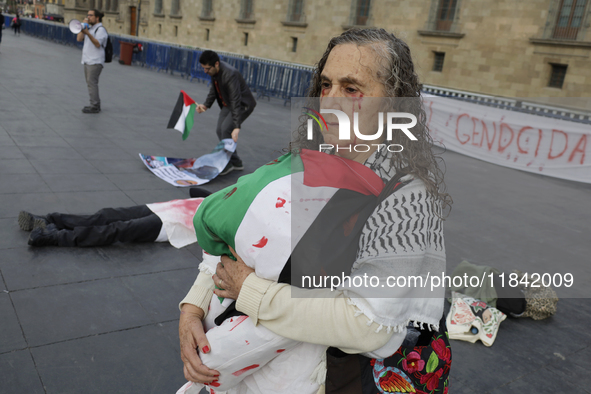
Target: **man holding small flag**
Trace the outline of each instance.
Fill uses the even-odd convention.
[[[216,132],[219,139],[231,138],[237,142],[242,123],[247,119],[254,109],[256,102],[246,82],[238,70],[227,63],[220,61],[219,56],[214,51],[206,50],[201,55],[199,61],[204,70],[212,79],[211,88],[204,104],[199,104],[195,107],[198,113],[203,113],[213,105],[214,101],[218,101],[221,111],[218,120]],[[226,168],[219,175],[225,175],[234,170],[244,170],[244,165],[235,150]]]

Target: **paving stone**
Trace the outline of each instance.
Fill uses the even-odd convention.
[[[2,334],[2,339],[0,342],[0,361],[1,359],[1,354],[18,350],[23,349],[27,347],[19,322],[8,293],[2,291],[0,294],[0,316],[3,316],[0,320],[0,331]],[[0,267],[0,272],[3,272],[1,266]],[[2,380],[0,377],[0,383]]]
[[[1,156],[4,160],[13,159],[23,159],[26,157],[25,156],[21,150],[15,145],[7,145],[5,146],[0,146],[0,158]]]
[[[44,214],[50,212],[65,212],[67,209],[67,204],[61,202],[55,194],[40,192],[38,193],[32,193],[6,194],[2,195],[0,207],[0,218],[5,218],[10,217],[14,218],[15,222],[18,215],[21,210],[39,214]]]
[[[80,214],[90,214],[106,207],[127,207],[136,205],[124,192],[117,190],[110,191],[86,191],[58,192],[54,193],[59,200],[68,206],[67,213]]]
[[[5,218],[0,220],[0,254],[5,249],[17,247],[22,247],[23,245],[27,245],[27,241],[29,236],[29,233],[20,230],[17,220],[14,218]]]
[[[137,190],[170,189],[171,185],[164,182],[159,178],[153,174],[146,168],[143,173],[134,173],[133,175],[125,174],[106,174],[105,177],[120,189],[124,191]],[[138,161],[141,162],[138,155]]]
[[[35,366],[29,350],[18,351],[0,354],[0,391],[4,394],[20,394],[24,393],[31,394],[46,394],[40,379],[35,368]]]
[[[13,193],[47,192],[49,189],[41,176],[35,173],[13,174],[6,174],[2,173],[0,176],[0,194]]]
[[[88,393],[102,394],[107,393],[122,394],[152,392],[157,393],[175,392],[186,382],[183,376],[183,368],[178,347],[178,322],[158,324],[102,335],[97,335],[85,338],[34,348],[32,352],[40,375],[49,393],[71,394]],[[63,378],[66,370],[67,378]]]
[[[528,393],[589,393],[588,389],[588,385],[581,385],[580,382],[563,380],[553,372],[545,367],[532,373],[522,377],[504,386],[487,392],[494,394],[502,394],[510,392],[521,393],[527,392]]]
[[[588,393],[591,386],[591,376],[589,372],[591,369],[591,347],[588,346],[574,353],[560,352],[555,352],[555,356],[557,357],[557,361],[548,366],[547,369],[557,375],[562,381],[566,381],[574,384],[582,393],[585,389]],[[566,332],[562,334],[564,338],[568,336]]]
[[[29,174],[33,173],[33,174],[37,173],[36,169],[32,166],[29,160],[22,158],[24,159],[0,159],[0,169],[1,167],[4,174]]]
[[[37,346],[141,326],[152,322],[149,315],[141,306],[138,301],[133,295],[122,283],[120,278],[115,278],[28,289],[11,292],[11,296],[19,317],[24,332],[30,346]]]
[[[30,162],[35,168],[39,174],[96,174],[101,173],[91,164],[85,160],[57,160],[54,159],[50,160],[30,160]]]
[[[141,305],[152,317],[155,322],[178,319],[179,315],[178,304],[185,296],[193,284],[199,272],[196,264],[191,268],[150,274],[129,276],[122,279],[131,292],[135,295]]]
[[[79,282],[123,276],[129,273],[128,269],[122,266],[121,262],[106,255],[101,248],[86,248],[30,247],[25,244],[20,247],[1,251],[3,255],[0,267],[8,289],[12,291]]]
[[[51,173],[49,174],[41,174],[41,176],[54,192],[66,192],[70,191],[83,192],[94,192],[114,190],[118,190],[117,186],[112,183],[108,178],[101,174],[82,174],[78,173],[60,174]]]
[[[81,160],[84,158],[76,152],[76,150],[70,147],[20,147],[21,150],[25,156],[27,158],[31,160],[61,159],[74,159]]]

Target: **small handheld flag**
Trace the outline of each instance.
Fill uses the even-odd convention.
[[[181,91],[179,97],[175,106],[167,127],[169,129],[174,129],[179,131],[183,134],[181,139],[186,140],[195,120],[193,119],[196,107],[195,101],[191,98],[182,90]]]

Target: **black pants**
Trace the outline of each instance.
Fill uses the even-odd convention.
[[[230,108],[225,105],[221,110],[218,120],[216,131],[219,140],[230,138],[233,130],[234,129],[234,125]],[[230,162],[234,165],[242,166],[242,162],[235,150],[231,157]],[[246,107],[240,119],[240,122],[243,123],[253,111],[255,109]]]
[[[92,215],[77,215],[58,213],[52,213],[47,215],[48,220],[60,230],[58,234],[58,246],[98,246],[109,245],[116,242],[133,243],[152,242],[156,240],[162,227],[162,223],[158,216],[151,211],[145,204],[126,208],[104,208]]]

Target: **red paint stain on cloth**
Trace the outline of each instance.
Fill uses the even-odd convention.
[[[233,189],[226,194],[223,198],[225,200],[230,197],[230,196],[236,192],[237,188],[238,187],[234,187]]]
[[[189,228],[193,228],[193,218],[197,209],[204,199],[202,198],[197,198],[193,199],[180,199],[167,202],[153,204],[154,208],[153,210],[156,214],[169,215],[173,215],[178,220],[182,222],[185,227]]]
[[[257,243],[252,245],[253,246],[259,248],[263,248],[268,242],[268,237],[267,239],[264,235]]]
[[[286,202],[286,200],[282,198],[278,197],[277,199],[276,208],[280,208],[284,206]]]
[[[254,364],[249,366],[248,366],[242,369],[232,373],[235,376],[239,376],[248,371],[252,369],[258,368],[259,366],[259,364]]]
[[[231,331],[237,327],[240,324],[245,321],[248,317],[249,316],[241,316],[237,318],[235,323],[231,329],[228,331]]]

